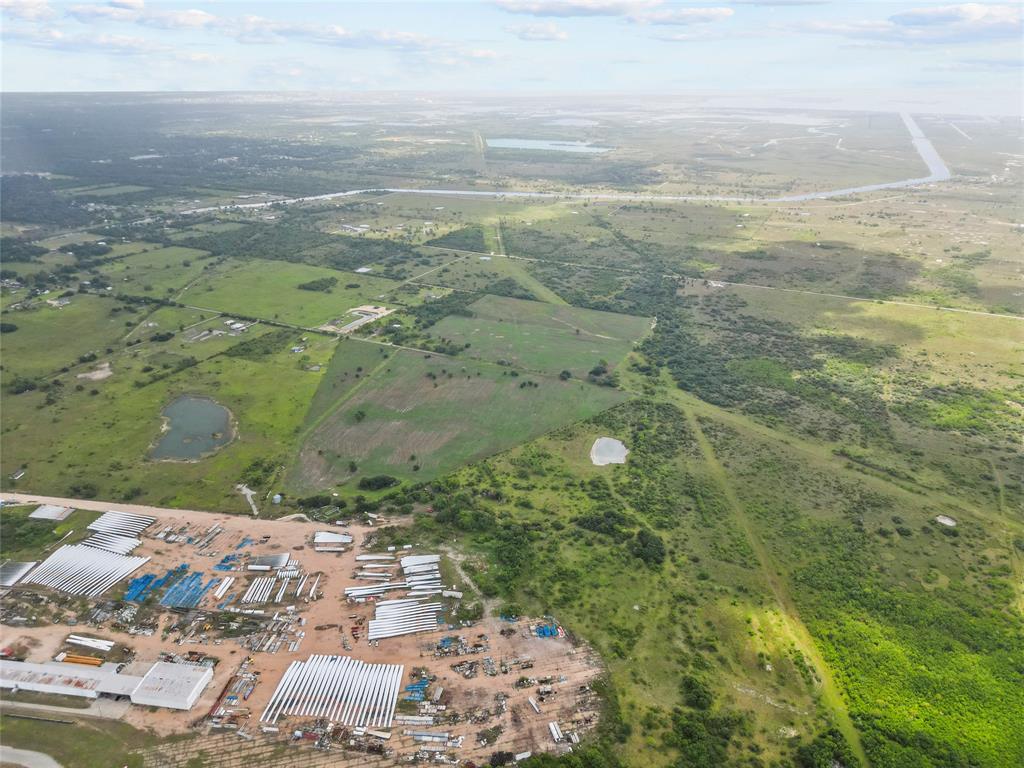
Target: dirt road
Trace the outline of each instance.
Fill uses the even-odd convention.
[[[0,493],[0,501],[6,504],[48,504],[92,511],[114,511],[155,516],[179,516],[183,514],[211,514],[211,511],[175,509],[108,501],[53,497],[27,493]]]

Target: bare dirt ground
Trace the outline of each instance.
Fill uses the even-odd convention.
[[[93,381],[98,381],[103,380],[114,374],[109,361],[105,361],[100,366],[93,370],[85,373],[78,374],[76,378]]]
[[[220,572],[212,569],[226,554],[258,555],[288,552],[310,576],[308,587],[319,573],[318,600],[293,599],[295,581],[283,602],[239,607],[264,610],[268,619],[292,606],[303,622],[273,653],[243,647],[236,640],[200,630],[185,637],[166,631],[181,615],[167,611],[160,616],[159,629],[150,635],[134,635],[103,626],[0,627],[0,644],[28,647],[27,661],[50,661],[71,631],[114,640],[133,649],[136,661],[147,666],[163,652],[182,654],[195,651],[218,659],[213,680],[190,712],[129,707],[122,719],[162,735],[188,732],[218,704],[222,693],[243,662],[250,658],[248,670],[258,674],[259,681],[246,703],[250,714],[237,724],[247,738],[230,733],[232,759],[249,750],[259,750],[271,743],[287,748],[287,734],[307,723],[283,719],[279,724],[281,736],[261,734],[259,719],[287,666],[315,654],[341,654],[376,663],[404,664],[407,685],[414,668],[424,668],[444,689],[445,714],[459,713],[458,723],[427,728],[392,724],[392,737],[386,744],[394,759],[417,751],[413,741],[403,730],[427,730],[465,737],[461,747],[450,752],[461,759],[485,760],[495,750],[518,752],[565,748],[552,742],[547,723],[557,721],[564,730],[586,731],[596,719],[594,696],[587,687],[601,671],[597,657],[584,646],[575,646],[566,638],[540,638],[531,633],[527,620],[511,623],[490,616],[472,626],[382,640],[375,646],[352,636],[352,627],[373,618],[373,604],[351,605],[344,598],[344,587],[368,582],[355,580],[356,556],[375,528],[361,525],[343,527],[297,520],[264,520],[195,511],[171,510],[97,502],[101,509],[119,508],[154,515],[159,521],[145,531],[142,546],[133,553],[152,558],[135,576],[150,572],[160,575],[182,563],[207,578],[234,576],[236,581],[220,601],[209,590],[199,609],[211,617],[216,604],[232,594],[239,598],[253,578],[269,575],[264,572]],[[487,652],[456,657],[434,657],[435,644],[443,637],[455,635],[474,641],[486,635]],[[309,540],[315,530],[344,531],[354,536],[355,545],[343,553],[314,552]],[[554,692],[536,713],[527,701],[538,696],[536,684],[516,689],[515,682],[524,674],[537,679],[551,677]],[[481,662],[486,655],[500,668],[492,677],[483,671],[466,680],[450,666],[465,660]],[[177,745],[173,757],[158,749],[146,757],[147,765],[174,766],[178,755],[188,751]],[[207,754],[207,765],[234,765],[229,762],[210,762],[209,756],[224,752],[207,749],[207,739],[221,740],[223,730],[194,740],[195,748]],[[193,543],[160,541],[153,536],[169,528],[192,537]],[[477,745],[477,734],[496,725],[503,729],[493,744]],[[500,671],[501,661],[530,659],[533,669]],[[202,551],[196,545],[217,524],[224,530]],[[467,713],[486,709],[498,713],[480,722],[471,722]],[[496,704],[498,693],[508,697],[503,713]],[[329,765],[346,757],[335,748]],[[85,507],[80,500],[59,500],[69,506]],[[588,723],[572,727],[582,711]],[[304,631],[297,651],[288,647]],[[368,755],[360,754],[361,764],[367,764]],[[412,542],[414,553],[426,553]],[[243,540],[254,541],[238,549]]]

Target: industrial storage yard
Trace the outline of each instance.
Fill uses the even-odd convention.
[[[7,703],[46,710],[32,715],[54,718],[83,706],[163,736],[197,733],[236,739],[235,755],[263,744],[291,745],[331,755],[331,762],[372,754],[385,761],[410,757],[451,762],[484,761],[497,750],[520,756],[543,751],[566,751],[597,723],[598,702],[590,686],[602,669],[592,650],[570,639],[554,619],[486,616],[479,620],[451,623],[463,603],[476,599],[464,583],[445,583],[450,568],[441,555],[407,545],[374,546],[377,529],[389,523],[335,525],[297,520],[263,520],[167,509],[164,514],[95,513],[84,541],[55,547],[36,565],[5,563],[4,574],[14,581],[0,604],[4,646],[0,680]],[[36,518],[62,519],[44,504]],[[158,765],[168,758],[155,753],[146,759]]]
[[[1024,520],[1024,427],[1022,144],[1018,118],[940,110],[924,101],[853,104],[833,87],[818,101],[685,95],[444,95],[428,67],[431,88],[410,94],[4,93],[0,300],[0,737],[3,768],[29,750],[66,768],[296,768],[416,764],[691,768],[1024,765]],[[687,55],[667,22],[697,20],[666,1],[647,25],[612,17],[581,20]],[[106,3],[155,39],[173,35],[156,4]],[[912,11],[871,27],[945,39],[945,12],[905,27]],[[714,12],[723,31],[749,13],[796,14],[800,11],[736,2]],[[360,60],[363,40],[421,57],[404,38],[378,40],[346,25]],[[1016,43],[1021,19],[998,12]],[[21,46],[41,40],[23,19]],[[992,28],[973,3],[963,15]],[[80,25],[77,12],[45,20]],[[202,35],[238,27],[204,23]]]

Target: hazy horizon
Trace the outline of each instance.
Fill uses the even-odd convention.
[[[705,98],[756,108],[758,101],[804,103],[805,108],[916,110],[939,113],[1013,115],[1022,114],[1021,8],[1007,3],[880,2],[842,3],[783,0],[683,3],[654,0],[604,0],[363,3],[145,2],[65,3],[42,0],[0,0],[3,11],[3,92],[294,93],[544,96],[573,94],[595,99],[612,94]]]

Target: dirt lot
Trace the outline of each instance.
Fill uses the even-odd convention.
[[[517,752],[556,749],[547,724],[556,720],[564,730],[586,731],[596,718],[594,697],[586,687],[600,671],[598,660],[585,646],[574,647],[565,637],[541,638],[531,633],[528,620],[511,623],[491,616],[469,627],[445,628],[435,632],[382,640],[375,645],[353,637],[352,628],[373,617],[373,604],[347,604],[343,588],[368,582],[355,580],[356,558],[373,527],[357,525],[342,527],[298,521],[263,520],[181,510],[162,517],[144,533],[143,544],[135,553],[153,558],[134,575],[163,573],[183,563],[206,579],[233,576],[237,579],[221,600],[215,600],[211,589],[185,629],[168,630],[185,615],[164,610],[153,634],[131,634],[105,626],[2,627],[2,642],[28,648],[27,661],[50,661],[71,631],[112,639],[134,650],[136,663],[149,664],[163,652],[204,654],[218,659],[214,679],[190,712],[129,707],[125,721],[166,735],[187,731],[217,706],[222,694],[244,661],[251,659],[245,670],[259,680],[233,725],[249,737],[248,742],[231,733],[240,748],[286,739],[293,729],[312,724],[290,719],[279,722],[281,736],[261,734],[258,719],[288,665],[314,654],[345,654],[370,662],[406,665],[404,684],[411,683],[413,668],[423,668],[444,690],[442,716],[458,722],[429,727],[394,724],[386,748],[396,757],[416,752],[415,742],[402,730],[427,730],[449,733],[452,740],[464,737],[461,747],[450,752],[461,759],[484,759],[497,749]],[[264,572],[220,572],[212,569],[226,555],[254,556],[287,552],[310,576],[305,592],[320,573],[316,600],[294,599],[295,579],[282,603],[239,606],[238,600],[252,578],[269,575]],[[267,621],[295,606],[290,628],[261,631],[243,638],[223,637],[212,627],[216,604],[235,594],[233,606],[264,611]],[[315,530],[344,531],[354,536],[355,545],[342,553],[315,552],[309,540]],[[435,657],[435,646],[443,637],[457,636],[487,645],[484,652],[456,657]],[[517,688],[516,681],[521,677],[550,678],[554,691],[535,713],[527,698],[538,698],[538,684]],[[469,659],[482,665],[473,679],[466,679],[450,666]],[[490,744],[477,745],[478,733],[500,725],[503,731]],[[168,528],[194,540],[171,543],[153,537]],[[223,529],[208,546],[197,546],[215,524]],[[484,656],[494,661],[496,669],[492,676],[482,669]],[[587,722],[573,728],[573,717],[584,712]],[[402,704],[398,710],[414,713],[415,704]],[[508,697],[503,708],[496,701],[498,693]],[[526,672],[513,662],[528,659]],[[151,757],[162,765],[167,761],[156,752]],[[220,739],[225,731],[217,731],[211,738]]]

